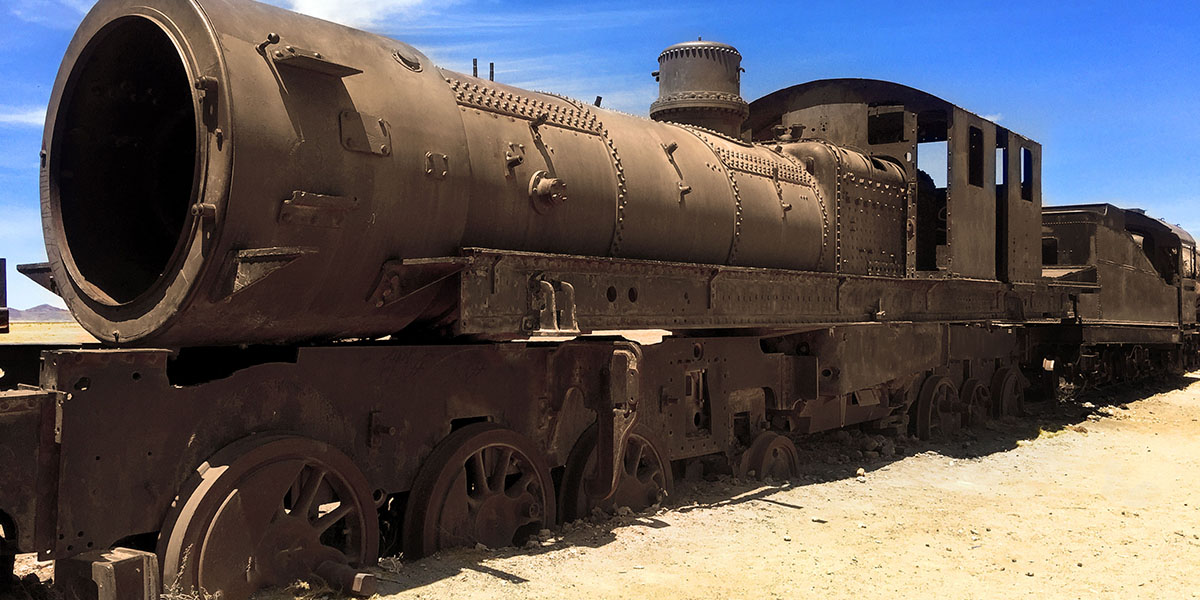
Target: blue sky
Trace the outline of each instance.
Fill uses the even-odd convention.
[[[518,86],[557,92],[589,100],[600,94],[606,106],[644,115],[656,94],[655,59],[663,47],[700,36],[737,45],[744,57],[743,95],[748,101],[792,84],[829,77],[867,77],[896,81],[934,93],[1044,144],[1044,196],[1048,205],[1098,201],[1145,208],[1151,213],[1200,234],[1200,195],[1197,191],[1198,159],[1191,154],[1200,144],[1200,2],[943,2],[791,2],[746,4],[747,9],[732,11],[722,2],[648,3],[378,0],[272,0],[276,4],[388,35],[419,47],[442,66],[469,73],[472,57],[479,57],[483,74],[489,61],[497,62],[497,79]],[[9,305],[20,308],[57,300],[14,272],[12,264],[44,260],[39,214],[37,159],[45,107],[61,56],[90,0],[0,0],[0,167],[0,257],[8,258]]]

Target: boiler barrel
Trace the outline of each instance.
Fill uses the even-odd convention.
[[[100,0],[79,27],[59,72],[48,112],[43,148],[42,201],[48,255],[64,299],[82,326],[107,342],[168,346],[270,343],[387,335],[454,312],[437,285],[385,306],[369,301],[389,260],[453,256],[466,247],[817,270],[829,261],[831,208],[811,176],[796,159],[699,128],[657,122],[440,69],[419,51],[401,42],[245,0]]]

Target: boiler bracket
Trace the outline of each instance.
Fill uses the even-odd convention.
[[[580,333],[576,310],[574,286],[568,282],[545,278],[541,273],[531,276],[529,282],[529,293],[530,311],[523,321],[523,329],[531,336],[552,336],[575,335]]]
[[[467,257],[438,257],[392,260],[384,263],[379,277],[368,300],[375,308],[382,308],[408,297],[462,271],[470,263]]]

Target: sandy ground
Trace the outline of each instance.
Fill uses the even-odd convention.
[[[28,322],[11,322],[9,334],[0,334],[0,344],[32,344],[67,345],[91,343],[97,343],[96,339],[75,322],[58,322],[50,323]]]
[[[531,549],[457,550],[411,563],[386,559],[379,570],[381,598],[796,598],[1200,598],[1200,374],[1088,397],[1083,404],[1044,404],[1035,416],[1003,423],[935,445],[900,438],[894,459],[861,459],[865,435],[820,435],[802,444],[806,475],[794,481],[767,485],[730,480],[682,482],[667,507],[657,512],[574,524]],[[301,588],[260,593],[259,599],[338,598],[331,593]],[[19,569],[48,578],[51,569],[22,556]]]

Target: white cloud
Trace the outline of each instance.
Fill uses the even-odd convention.
[[[982,118],[995,123],[999,123],[1003,118],[1003,114],[995,113],[996,114],[982,115]]]
[[[300,13],[357,28],[372,28],[378,26],[387,19],[399,16],[410,18],[428,11],[432,6],[445,7],[446,3],[427,0],[267,0],[270,2]]]
[[[43,107],[22,107],[0,106],[0,125],[42,127],[45,121],[45,115],[46,109]]]
[[[17,0],[9,7],[9,12],[18,19],[28,22],[55,28],[72,29],[76,28],[83,17],[94,4],[96,0]]]

